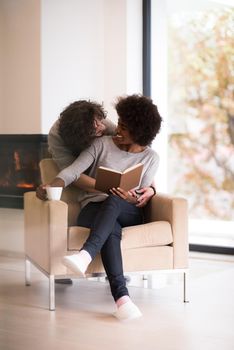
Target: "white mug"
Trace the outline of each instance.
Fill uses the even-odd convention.
[[[63,188],[62,187],[58,187],[46,186],[46,188],[47,196],[48,200],[60,200]]]

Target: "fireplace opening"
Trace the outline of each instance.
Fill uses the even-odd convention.
[[[36,134],[34,135],[0,135],[0,207],[9,208],[23,208],[23,196],[26,191],[34,191],[41,182],[39,167],[39,163],[41,159],[50,157],[48,152],[47,135]]]

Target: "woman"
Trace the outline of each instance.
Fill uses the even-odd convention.
[[[84,191],[80,199],[82,208],[77,221],[78,225],[90,228],[90,234],[79,253],[63,257],[63,263],[70,269],[80,275],[84,275],[89,264],[100,251],[102,260],[110,285],[111,291],[117,307],[115,315],[119,320],[127,320],[136,318],[141,316],[141,312],[130,299],[123,273],[122,260],[120,245],[122,227],[137,225],[143,223],[142,209],[139,207],[135,188],[130,192],[117,188],[110,189],[110,195],[94,191],[96,170],[100,165],[122,171],[135,164],[140,163],[144,165],[139,188],[151,187],[158,166],[159,158],[156,152],[152,150],[149,146],[160,129],[162,119],[158,112],[157,108],[149,98],[137,95],[119,98],[115,107],[119,117],[116,136],[106,136],[96,139],[88,149],[83,151],[74,163],[60,172],[50,185],[65,187],[77,180],[86,169],[90,168],[89,174],[92,178],[92,184],[93,192],[88,193]]]

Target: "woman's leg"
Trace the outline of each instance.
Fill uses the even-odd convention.
[[[126,287],[126,282],[123,274],[122,257],[121,248],[120,244],[121,240],[122,227],[134,225],[143,223],[141,210],[130,204],[120,198],[112,195],[107,202],[107,199],[98,212],[93,226],[95,231],[97,230],[100,211],[102,212],[101,218],[104,219],[104,223],[108,218],[108,224],[112,229],[112,222],[113,216],[110,215],[113,210],[116,215],[117,219],[112,230],[101,249],[101,255],[103,264],[109,280],[112,295],[116,303],[118,310],[115,314],[116,317],[123,320],[140,317],[141,314],[137,306],[133,304],[129,296],[128,290]],[[109,214],[109,216],[105,216]]]
[[[107,275],[111,290],[112,295],[115,301],[126,295],[129,295],[128,290],[126,287],[126,281],[123,274],[123,269],[121,248],[120,244],[121,240],[121,234],[122,228],[118,222],[117,222],[112,232],[104,244],[101,250],[101,256],[104,267]]]
[[[73,271],[78,275],[84,276],[87,268],[92,259],[91,255],[85,250],[81,248],[80,252],[72,255],[65,256],[63,259],[63,264]],[[98,211],[102,204],[102,202],[90,202],[82,209],[78,217],[77,221],[77,225],[83,227],[92,228],[94,221],[95,218],[98,212]]]
[[[101,255],[103,264],[109,280],[112,295],[115,301],[117,307],[117,311],[113,315],[120,320],[124,321],[138,318],[142,316],[141,312],[135,304],[131,300],[129,296],[128,290],[126,286],[126,281],[123,274],[122,257],[120,242],[121,242],[121,232],[122,228],[120,224],[117,222],[113,231],[109,236],[103,246],[101,250]]]
[[[89,252],[93,258],[99,250],[100,247],[103,264],[109,280],[111,291],[118,308],[118,310],[115,315],[120,319],[131,319],[141,316],[139,309],[131,301],[128,295],[128,291],[126,287],[126,282],[123,275],[122,258],[120,244],[122,227],[134,225],[142,223],[142,219],[141,210],[130,204],[118,197],[114,196],[110,196],[107,200],[100,205],[100,203],[89,203],[81,212],[78,218],[78,225],[91,228],[91,232],[89,237],[83,247],[81,252]]]
[[[90,203],[85,207],[84,207],[79,216],[77,222],[78,225],[92,228],[91,229],[90,234],[83,246],[79,254],[64,257],[63,262],[67,267],[73,270],[77,273],[83,275],[92,259],[100,252],[107,239],[114,231],[117,221],[121,227],[136,225],[142,223],[142,218],[141,209],[127,202],[118,196],[110,195],[103,203]],[[121,239],[121,230],[119,232],[118,230],[119,240]]]
[[[89,220],[93,222],[91,225],[91,231],[89,236],[82,248],[88,252],[93,259],[99,251],[100,252],[103,246],[107,239],[114,230],[115,226],[117,222],[123,227],[135,225],[142,223],[142,213],[141,209],[117,196],[110,195],[102,204],[99,208],[96,215],[95,220],[93,217],[89,217]],[[78,225],[82,224],[84,211],[78,218]],[[120,233],[120,240],[121,238],[121,231]]]
[[[104,244],[101,250],[101,255],[103,264],[110,284],[111,292],[115,301],[116,301],[123,296],[128,295],[128,291],[126,287],[126,281],[123,275],[122,258],[121,250],[120,246],[122,227],[117,220],[114,229]],[[92,202],[87,205],[81,212],[76,223],[80,226],[91,228],[95,229],[95,219],[98,212],[103,203],[99,202],[99,203]],[[89,219],[92,218],[92,220]]]

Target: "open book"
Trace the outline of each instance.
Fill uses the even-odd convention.
[[[140,180],[143,168],[143,164],[139,163],[138,164],[126,169],[126,170],[122,172],[118,171],[108,168],[100,166],[97,171],[96,181],[95,188],[100,191],[104,192],[108,192],[110,188],[115,188],[119,187],[127,191],[136,187],[139,185]]]

